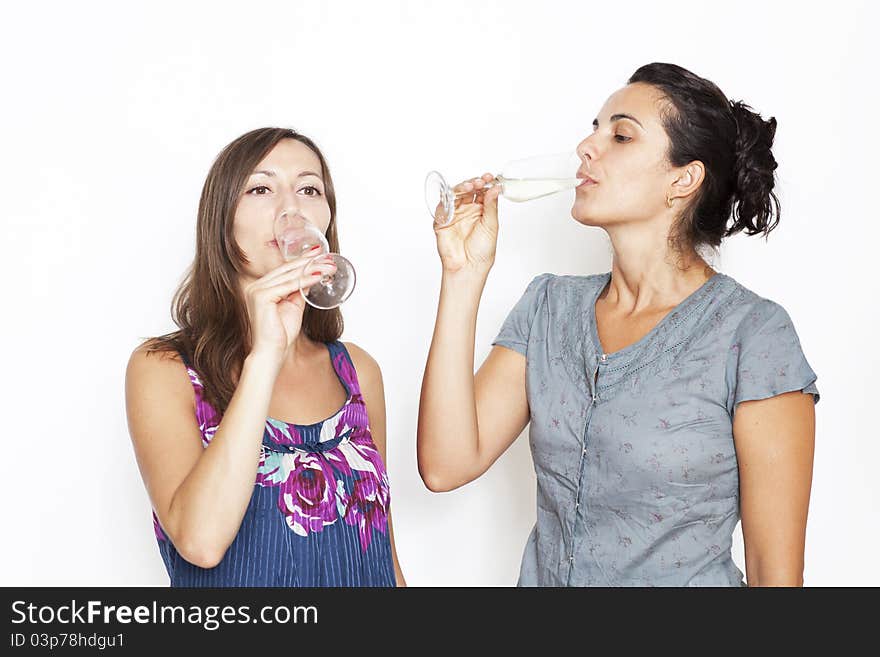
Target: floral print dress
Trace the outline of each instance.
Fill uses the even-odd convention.
[[[388,475],[381,457],[371,437],[368,415],[351,358],[342,342],[326,343],[336,373],[348,393],[346,402],[332,417],[311,425],[291,424],[271,418],[267,418],[253,493],[238,533],[221,562],[215,568],[205,569],[189,563],[179,554],[153,514],[154,530],[172,587],[295,586],[395,586],[395,577],[387,522],[390,500]],[[187,363],[187,370],[196,394],[196,412],[204,447],[208,446],[220,422],[220,416],[203,398],[203,387],[197,373]]]

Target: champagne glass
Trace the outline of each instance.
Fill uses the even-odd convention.
[[[356,272],[350,261],[338,254],[330,253],[329,243],[320,229],[301,215],[283,213],[275,220],[274,231],[275,239],[285,261],[289,261],[302,256],[316,246],[320,246],[320,252],[305,264],[304,272],[311,271],[310,267],[320,259],[325,260],[328,256],[336,266],[335,273],[322,276],[320,280],[304,289],[300,283],[300,291],[305,301],[314,308],[326,310],[336,308],[349,298],[356,284]]]
[[[502,170],[484,189],[499,185],[502,189],[501,195],[514,202],[521,202],[539,198],[577,187],[583,181],[575,176],[581,164],[581,160],[576,151],[556,154],[535,156],[512,161],[505,165]],[[439,172],[431,171],[427,176],[425,182],[425,197],[429,212],[439,227],[451,225],[455,220],[455,209],[464,202],[469,202],[475,198],[475,192],[464,192],[456,193]]]

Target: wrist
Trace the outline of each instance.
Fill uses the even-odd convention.
[[[462,313],[466,315],[477,312],[488,275],[488,269],[484,272],[463,270],[455,273],[444,273],[441,282],[439,306],[441,310],[445,308],[451,307],[456,309],[456,314]]]
[[[443,269],[442,273],[441,284],[445,286],[468,288],[477,287],[481,289],[485,284],[492,266],[492,262],[476,266],[466,266],[454,271]]]
[[[245,358],[242,369],[272,372],[273,376],[277,374],[281,367],[283,360],[283,353],[272,349],[255,347],[251,350]]]

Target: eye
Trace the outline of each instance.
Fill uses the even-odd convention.
[[[614,136],[615,141],[622,143],[631,142],[632,138],[627,136],[621,135],[620,136],[619,134]]]
[[[300,189],[300,192],[304,193],[304,195],[309,196],[321,196],[321,192],[316,186],[308,185]]]
[[[266,186],[262,185],[258,185],[248,190],[246,194],[255,195],[264,195],[272,191]]]

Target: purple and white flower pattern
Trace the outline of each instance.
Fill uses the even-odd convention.
[[[356,372],[344,354],[339,352],[333,360],[333,365],[349,391],[349,396],[343,407],[332,417],[322,423],[318,446],[338,441],[334,447],[322,449],[306,445],[296,425],[269,418],[266,422],[266,435],[274,444],[292,449],[283,452],[263,447],[256,477],[255,485],[279,488],[278,507],[292,531],[303,537],[320,532],[342,519],[346,525],[357,526],[361,549],[367,551],[375,529],[385,534],[390,503],[390,489],[387,471],[381,456],[372,439],[366,406],[361,394]],[[196,413],[205,446],[209,445],[221,418],[202,397],[203,387],[197,375],[191,368],[187,368],[196,393]],[[154,522],[158,537],[161,529]]]

